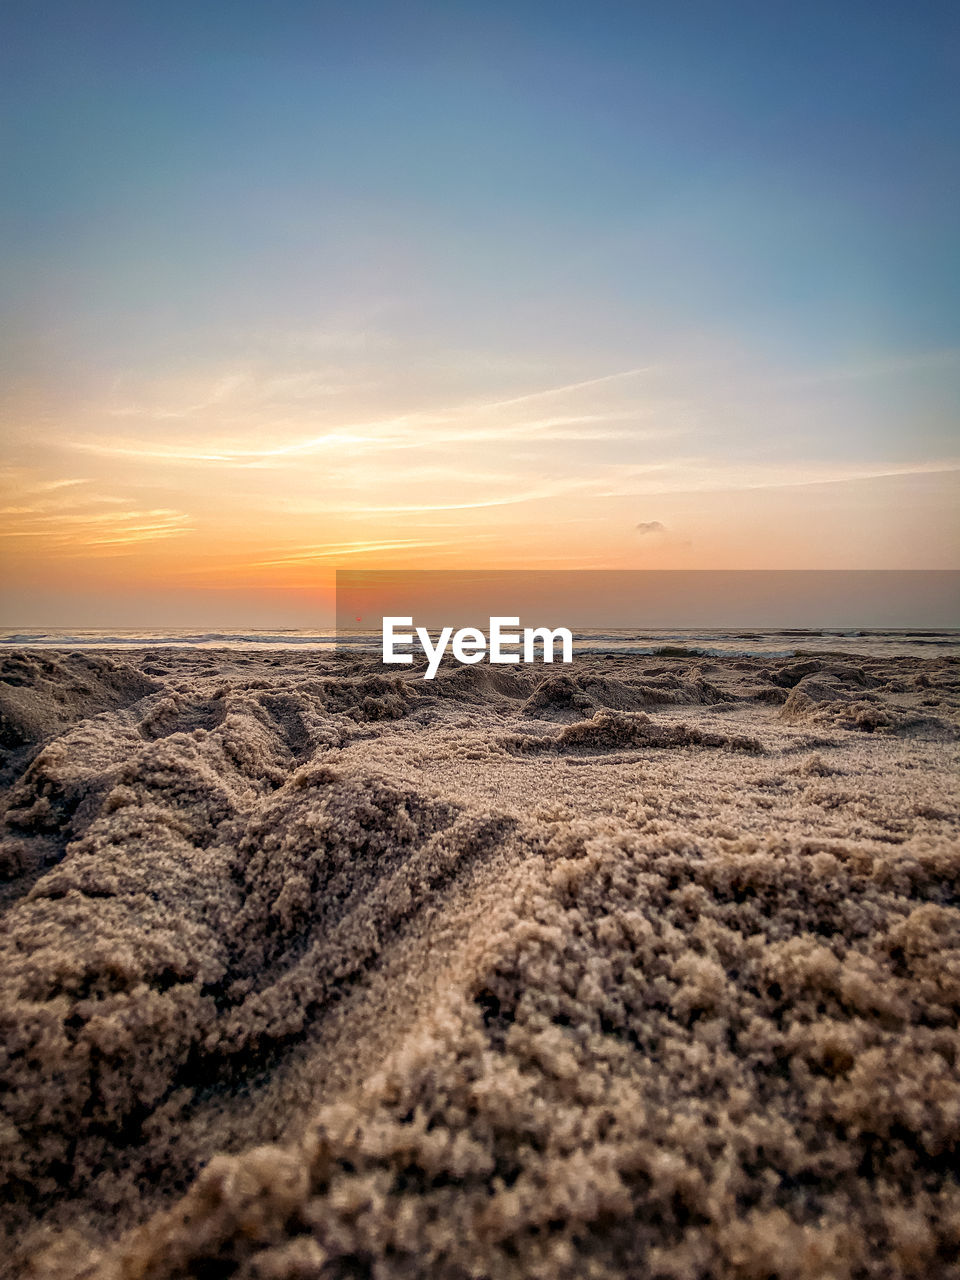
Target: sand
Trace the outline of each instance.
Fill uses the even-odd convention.
[[[827,1280],[960,1277],[960,798],[960,663],[946,659],[585,657],[566,668],[444,667],[432,683],[352,654],[154,650],[117,654],[15,653],[3,659],[0,687],[4,841],[0,847],[0,1164],[7,1273],[51,1280],[239,1276],[249,1280],[440,1277]]]

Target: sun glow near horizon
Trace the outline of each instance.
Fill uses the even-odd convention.
[[[369,401],[350,414],[345,395],[310,394],[308,377],[233,377],[225,390],[179,387],[186,405],[156,396],[123,407],[92,405],[53,432],[22,431],[20,465],[6,469],[0,531],[10,586],[47,581],[109,592],[149,587],[261,592],[325,592],[338,563],[369,565],[613,568],[775,568],[952,567],[949,516],[960,472],[958,459],[797,456],[794,449],[758,451],[748,429],[739,442],[710,428],[710,418],[776,412],[777,386],[721,388],[724,371],[634,370],[457,404],[360,417]],[[890,507],[916,512],[913,530],[902,517],[890,528]]]

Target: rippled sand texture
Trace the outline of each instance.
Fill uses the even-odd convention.
[[[938,660],[589,658],[563,669],[445,668],[434,683],[354,656],[155,650],[112,656],[19,653],[3,659],[0,708],[5,778],[0,947],[0,1172],[10,1270],[31,1276],[334,1278],[491,1277],[795,1280],[960,1276],[960,929],[957,783],[960,663]]]

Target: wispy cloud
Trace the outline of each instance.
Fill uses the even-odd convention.
[[[24,501],[10,503],[0,509],[0,537],[8,543],[28,542],[37,550],[63,555],[107,552],[180,535],[192,531],[191,518],[186,512],[168,507],[141,507],[127,497],[78,491],[87,482],[79,479],[43,480],[24,473],[8,471],[3,479]]]
[[[425,414],[354,424],[268,448],[256,448],[230,443],[199,448],[182,445],[156,445],[128,439],[66,440],[68,447],[99,456],[149,460],[188,465],[225,465],[249,469],[272,468],[287,461],[291,463],[310,455],[334,451],[361,453],[434,449],[463,444],[479,445],[513,441],[576,441],[656,438],[667,432],[633,425],[629,413],[568,415],[502,423],[473,418]],[[617,430],[610,423],[628,423]]]
[[[380,444],[380,437],[362,435],[350,430],[340,430],[298,441],[291,444],[272,448],[249,449],[231,445],[202,449],[180,446],[156,446],[128,440],[113,441],[81,440],[70,442],[72,447],[88,453],[109,457],[119,457],[176,463],[221,464],[249,466],[284,458],[294,458],[311,453],[338,448]]]
[[[184,386],[178,395],[176,389],[162,383],[151,396],[149,388],[131,398],[126,378],[115,379],[111,401],[101,410],[106,416],[154,422],[185,420],[205,415],[238,421],[254,410],[276,410],[286,407],[311,405],[362,385],[342,369],[314,370],[265,373],[254,369],[241,369],[217,376],[200,384],[194,383]]]
[[[621,468],[617,485],[609,490],[608,496],[626,496],[672,492],[735,491],[801,487],[814,485],[847,483],[905,476],[960,472],[960,459],[950,459],[869,466],[861,463],[843,463],[800,462],[792,464],[720,463],[710,459],[684,459],[652,468]]]
[[[39,512],[32,510],[15,514],[22,517],[0,529],[0,539],[41,539],[50,550],[75,551],[111,547],[121,547],[180,535],[191,531],[190,517],[186,513],[169,509],[158,508],[140,510],[136,509],[85,514],[66,512]]]
[[[484,407],[488,409],[498,409],[530,402],[549,397],[573,393],[582,390],[638,377],[653,371],[650,367],[639,367],[622,371],[526,393],[500,400],[487,402]]]
[[[813,392],[805,402],[800,374],[792,385],[756,367],[746,380],[736,360],[684,368],[650,364],[568,381],[541,374],[541,385],[512,394],[463,395],[448,388],[466,385],[460,372],[441,379],[447,395],[425,374],[422,400],[417,369],[394,370],[395,401],[388,389],[342,401],[335,416],[330,395],[350,381],[333,370],[229,370],[212,379],[137,391],[126,378],[118,384],[106,417],[90,412],[77,429],[44,439],[40,453],[24,433],[21,457],[47,461],[28,476],[7,473],[0,524],[4,547],[23,547],[23,558],[123,555],[193,534],[181,573],[215,577],[214,564],[261,581],[308,580],[310,568],[363,557],[427,561],[464,554],[477,538],[503,558],[521,546],[538,545],[538,562],[556,544],[561,561],[597,553],[662,558],[683,545],[662,522],[633,515],[663,514],[673,529],[695,503],[660,501],[661,497],[869,483],[895,478],[960,472],[960,460],[924,452],[919,435],[915,459],[884,460],[882,439],[864,441],[862,413],[847,436],[822,430],[823,395]],[[811,380],[853,380],[952,364],[958,353],[947,352],[811,374]],[[531,388],[531,370],[500,370],[485,385]],[[572,519],[590,517],[592,548],[560,529]],[[757,437],[757,424],[775,421],[778,402],[795,429]],[[806,430],[806,405],[822,413]],[[878,487],[862,507],[883,503]],[[829,395],[831,412],[843,397]],[[757,500],[750,509],[778,505]],[[557,536],[543,534],[546,520]]]
[[[452,491],[455,487],[462,493],[464,486],[475,481],[498,485],[502,491],[497,493],[485,492],[473,497],[464,496],[436,502],[431,495],[420,501],[380,502],[368,498],[346,499],[338,494],[323,500],[311,501],[281,499],[276,509],[287,514],[303,517],[316,517],[326,515],[355,516],[413,515],[503,507],[554,499],[575,493],[594,493],[609,486],[610,480],[603,476],[558,477],[533,485],[523,485],[517,476],[501,473],[468,477],[469,481],[448,475],[446,488]],[[443,474],[440,468],[431,468],[421,479],[427,481],[432,473],[439,481]],[[439,485],[435,484],[430,487],[434,492]]]
[[[271,469],[313,454],[428,449],[519,440],[542,442],[632,439],[676,433],[676,428],[640,423],[645,407],[639,403],[620,407],[615,411],[559,412],[531,418],[523,415],[521,407],[547,399],[575,396],[580,392],[636,378],[649,370],[638,368],[539,389],[507,398],[467,400],[440,410],[423,409],[385,417],[338,424],[320,432],[302,433],[302,419],[277,412],[280,401],[288,405],[292,389],[309,406],[312,393],[325,389],[308,377],[272,378],[265,384],[240,374],[218,380],[199,400],[173,408],[114,407],[111,415],[149,421],[197,418],[244,392],[244,416],[249,420],[238,435],[239,418],[230,433],[210,434],[214,424],[204,421],[203,429],[207,442],[199,448],[192,440],[160,444],[141,437],[77,437],[62,441],[65,446],[98,456],[150,460],[176,465],[225,466]],[[269,420],[269,435],[280,442],[267,445],[250,443],[264,434],[265,420]]]
[[[452,544],[447,540],[387,539],[380,540],[319,544],[298,548],[286,554],[272,558],[255,560],[249,563],[247,567],[258,568],[310,563],[325,560],[338,560],[343,557],[393,551],[444,547]]]
[[[626,465],[615,463],[582,468],[578,475],[558,474],[530,484],[529,477],[506,471],[465,474],[453,464],[416,469],[404,477],[413,493],[404,501],[381,500],[370,491],[369,476],[339,472],[325,497],[316,499],[281,497],[269,503],[269,510],[282,519],[414,517],[512,507],[577,498],[583,501],[660,496],[689,493],[730,492],[861,482],[899,476],[951,473],[960,470],[960,461],[917,462],[868,468],[853,464],[831,465],[813,462],[799,465],[719,464],[707,458],[676,457],[644,464]],[[649,521],[635,526],[640,535],[667,532],[659,521]],[[451,496],[437,499],[438,489]],[[380,485],[377,494],[390,486]]]
[[[34,486],[37,492],[55,492],[66,488],[70,488],[87,483],[89,482],[83,478],[65,478],[45,481],[38,481]]]

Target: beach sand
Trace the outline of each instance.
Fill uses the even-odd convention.
[[[355,654],[154,649],[112,654],[19,651],[2,659],[0,714],[5,785],[0,880],[0,1173],[9,1273],[38,1277],[448,1278],[838,1280],[960,1276],[960,798],[960,662],[948,659],[580,657],[571,668],[444,667],[435,682]]]

